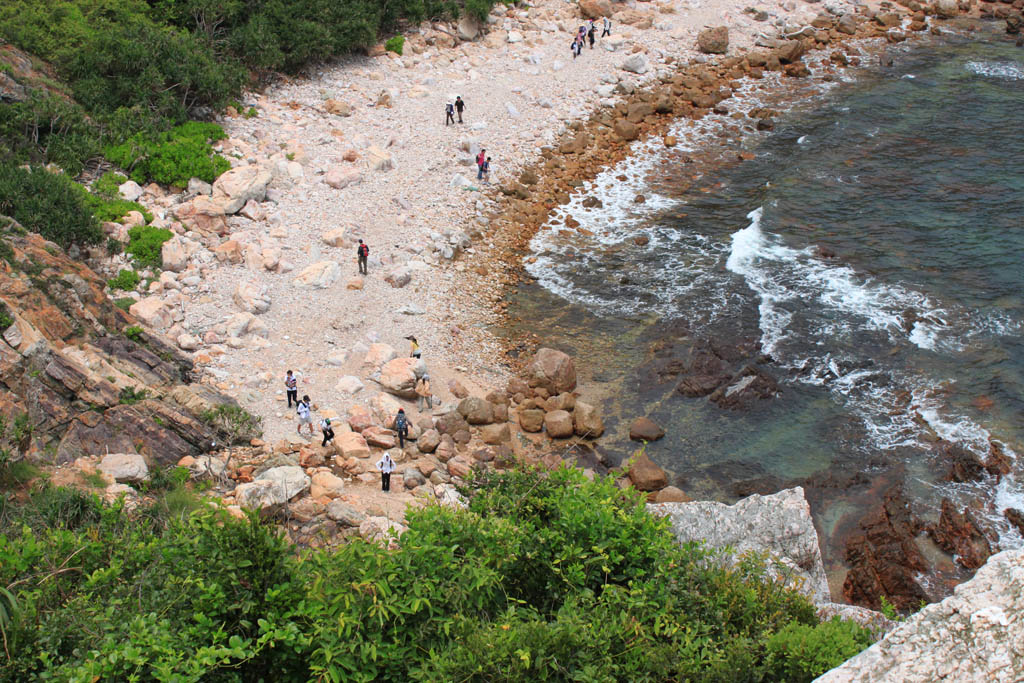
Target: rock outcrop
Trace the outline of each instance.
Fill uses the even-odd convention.
[[[711,501],[680,503],[651,504],[647,507],[655,514],[666,516],[670,519],[673,532],[680,542],[703,541],[710,547],[732,547],[734,560],[750,552],[767,552],[769,571],[779,577],[792,576],[800,580],[792,582],[817,604],[830,603],[830,593],[819,546],[817,533],[811,520],[810,509],[800,486],[767,496],[753,495],[731,506]]]
[[[929,605],[910,617],[873,646],[817,679],[818,683],[841,683],[857,681],[923,683],[941,680],[984,683],[1019,681],[1024,679],[1024,549],[1005,551],[991,557],[972,579],[956,587],[953,595],[938,603]]]
[[[58,247],[35,234],[26,234],[14,223],[5,218],[0,240],[9,253],[0,264],[0,302],[9,320],[0,345],[0,411],[11,423],[25,415],[32,428],[12,447],[17,456],[39,461],[65,463],[82,456],[111,453],[144,455],[151,464],[170,465],[187,455],[197,455],[226,440],[218,427],[202,419],[201,414],[235,402],[207,386],[191,384],[193,360],[163,336],[143,330],[138,319],[115,306],[104,293],[105,282],[86,266],[67,257]]]

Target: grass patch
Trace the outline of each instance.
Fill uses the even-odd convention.
[[[110,279],[107,283],[111,290],[134,291],[141,280],[141,277],[135,270],[121,269],[116,277]]]
[[[113,302],[116,307],[126,312],[130,311],[130,307],[137,301],[130,297],[123,297],[117,299]]]
[[[100,472],[83,472],[81,476],[84,482],[89,486],[95,489],[106,489],[108,483],[104,476]]]
[[[139,344],[143,343],[144,339],[144,331],[142,327],[134,325],[126,327],[123,331],[123,335],[128,339]]]
[[[104,150],[104,155],[112,162],[129,171],[132,179],[141,184],[150,181],[185,188],[193,176],[211,184],[221,174],[230,169],[230,163],[223,157],[214,153],[210,143],[227,137],[222,128],[216,124],[192,121],[178,126],[166,133],[157,136],[137,135],[122,144],[111,146]]]
[[[132,387],[124,387],[120,392],[119,399],[119,403],[123,405],[132,405],[147,399],[148,392],[145,389],[137,390]]]

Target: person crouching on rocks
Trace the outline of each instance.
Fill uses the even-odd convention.
[[[331,425],[331,420],[328,418],[324,418],[320,423],[320,428],[323,435],[322,447],[324,447],[334,439],[335,435]]]
[[[397,413],[393,421],[393,426],[398,436],[400,448],[404,450],[406,440],[408,436],[408,420],[403,409],[400,408]]]
[[[303,425],[307,425],[309,429],[309,436],[313,437],[313,431],[310,404],[310,399],[308,395],[304,395],[301,401],[297,402],[296,413],[298,417],[297,433],[301,436]]]
[[[385,452],[381,459],[376,463],[376,467],[381,473],[382,491],[387,492],[390,490],[390,477],[395,468],[395,463],[387,452]]]

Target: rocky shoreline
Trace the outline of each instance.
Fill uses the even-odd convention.
[[[472,466],[507,467],[517,460],[556,468],[567,460],[595,474],[616,473],[659,503],[688,499],[645,454],[624,465],[602,461],[591,445],[604,431],[602,416],[576,382],[572,359],[534,339],[497,339],[488,327],[505,320],[507,292],[523,279],[522,259],[531,238],[541,229],[581,231],[567,219],[554,226],[551,214],[600,170],[626,158],[634,141],[656,140],[668,148],[679,143],[668,131],[681,120],[720,116],[736,136],[771,129],[774,110],[732,111],[730,100],[747,78],[772,89],[779,78],[801,83],[813,70],[826,80],[862,58],[851,42],[876,38],[892,44],[929,29],[929,17],[951,18],[962,9],[955,3],[809,6],[787,4],[735,16],[736,31],[700,23],[739,8],[722,1],[678,21],[680,8],[669,2],[623,7],[597,1],[494,11],[488,26],[424,27],[410,37],[408,57],[377,53],[370,60],[346,60],[337,71],[319,73],[322,88],[312,83],[286,84],[254,100],[261,116],[227,118],[229,138],[218,145],[234,166],[211,186],[196,181],[187,188],[123,187],[121,192],[146,204],[175,236],[163,246],[163,271],[135,293],[126,323],[142,320],[148,337],[187,355],[206,392],[237,402],[262,420],[266,438],[207,457],[204,436],[173,459],[200,477],[211,477],[233,513],[250,506],[282,512],[293,541],[310,544],[353,533],[376,538],[400,522],[405,506],[425,497],[456,503],[453,484],[465,483]],[[548,127],[530,128],[513,102],[489,120],[510,138],[487,146],[506,153],[495,191],[482,193],[460,172],[439,189],[436,174],[471,164],[489,126],[480,120],[443,144],[445,160],[400,138],[418,118],[436,114],[431,104],[445,87],[472,87],[495,59],[517,67],[524,76],[543,76],[535,66],[557,53],[561,32],[586,16],[611,11],[619,34],[576,66],[599,84],[578,101],[537,96],[522,103]],[[294,422],[279,381],[285,367],[298,370],[300,393],[312,393],[319,418],[334,419],[338,438],[324,449],[293,435]],[[145,462],[103,462],[108,456],[81,449],[63,459],[86,473],[98,471],[120,487],[137,480]],[[394,452],[399,468],[391,498],[378,495],[373,462],[382,451]],[[439,406],[422,412],[412,407],[413,387],[429,369]],[[706,374],[685,379],[688,391],[713,394],[742,376]],[[414,424],[406,451],[397,450],[390,420],[403,406]],[[400,357],[401,338],[414,331],[426,348],[426,364]],[[369,276],[355,274],[352,251],[358,238],[373,244]],[[120,240],[143,216],[130,214],[122,223],[104,226],[111,237]],[[494,90],[507,98],[524,97],[521,86],[494,81]],[[636,422],[636,442],[657,438],[658,426]],[[964,534],[936,532],[950,547],[959,548]],[[753,392],[766,390],[756,371],[743,386]],[[866,588],[846,597],[868,602],[875,583]],[[946,527],[968,528],[952,509]],[[113,272],[127,264],[123,257],[105,264]],[[147,453],[126,443],[124,456]],[[555,58],[551,79],[567,66]],[[877,558],[876,544],[857,555]]]

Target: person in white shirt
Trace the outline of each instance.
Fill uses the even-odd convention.
[[[601,37],[610,36],[611,32],[611,21],[609,17],[605,16],[603,20],[603,29]]]
[[[328,417],[320,421],[320,427],[323,437],[322,447],[324,447],[334,439],[335,435],[331,425],[331,421]]]
[[[381,459],[376,464],[377,469],[381,472],[382,491],[389,492],[390,488],[390,478],[391,474],[395,469],[395,463],[387,452],[385,452]]]
[[[310,399],[308,395],[304,395],[301,401],[298,402],[296,411],[298,419],[297,432],[301,437],[303,425],[308,425],[310,438],[314,436],[310,406]]]

